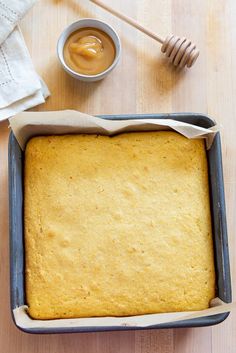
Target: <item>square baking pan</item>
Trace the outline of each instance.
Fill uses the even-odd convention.
[[[24,217],[23,212],[23,177],[24,153],[19,146],[15,137],[11,131],[9,139],[9,206],[10,248],[10,262],[11,310],[14,321],[13,310],[18,307],[26,304],[24,277],[24,245],[23,222]],[[217,296],[225,302],[231,302],[231,285],[228,244],[225,203],[221,148],[220,133],[218,132],[211,147],[207,152],[208,162],[211,206],[215,259],[216,278],[217,290]],[[172,119],[196,125],[205,128],[210,128],[216,123],[208,117],[200,114],[181,113],[179,114],[159,114],[137,115],[113,115],[99,116],[100,118],[114,120],[139,119]],[[170,323],[160,324],[147,327],[145,329],[153,329],[208,326],[218,324],[226,319],[229,313],[226,313],[217,315]],[[29,333],[58,333],[81,332],[91,332],[121,330],[133,330],[144,329],[143,327],[119,327],[115,326],[109,327],[83,327],[35,328],[23,329],[18,326],[22,330]]]

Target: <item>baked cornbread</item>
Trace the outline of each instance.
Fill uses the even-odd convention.
[[[46,136],[33,138],[28,142],[25,154],[25,240],[26,262],[26,294],[30,317],[37,319],[46,319],[103,316],[121,316],[180,311],[199,310],[207,308],[211,299],[215,296],[215,280],[206,152],[203,140],[190,140],[177,133],[169,131],[156,132],[126,133],[112,137],[89,135]]]

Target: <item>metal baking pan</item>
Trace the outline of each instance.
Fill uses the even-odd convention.
[[[24,274],[24,245],[23,222],[23,175],[24,153],[20,148],[12,132],[9,138],[9,206],[10,248],[10,262],[11,310],[26,303],[25,297]],[[231,285],[228,244],[225,203],[221,148],[220,133],[217,133],[211,148],[207,153],[208,159],[212,219],[214,240],[215,260],[217,291],[217,296],[225,302],[231,302]],[[216,123],[208,117],[203,115],[186,113],[187,114],[166,114],[132,115],[114,115],[98,116],[102,118],[114,120],[137,119],[172,119],[189,123],[206,128],[212,127]],[[198,327],[214,325],[224,321],[230,313],[221,314],[165,324],[160,324],[147,327],[147,329],[177,328],[182,327]],[[144,329],[140,327],[88,327],[62,328],[41,328],[23,329],[23,331],[30,333],[41,333],[87,332],[121,330],[133,330]]]

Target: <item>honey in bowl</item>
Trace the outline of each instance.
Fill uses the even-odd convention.
[[[96,28],[81,28],[71,34],[67,40],[64,47],[64,59],[68,67],[74,71],[84,75],[95,75],[99,74],[109,68],[112,64],[115,58],[116,52],[115,46],[113,41],[108,34],[101,30]]]

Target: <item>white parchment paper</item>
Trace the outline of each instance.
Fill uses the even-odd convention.
[[[119,327],[126,327],[130,326],[135,327],[146,327],[161,324],[186,320],[219,314],[229,312],[234,309],[236,309],[236,303],[231,303],[227,304],[223,302],[218,298],[214,298],[211,303],[212,307],[206,310],[191,312],[182,312],[158,314],[141,315],[137,316],[123,317],[106,317],[90,318],[68,319],[46,320],[32,320],[27,313],[27,306],[22,306],[14,309],[13,314],[17,325],[23,328],[53,328],[76,327],[110,327],[114,326]]]
[[[27,141],[32,137],[38,135],[48,135],[78,133],[93,133],[107,135],[112,135],[123,132],[136,131],[174,130],[188,138],[205,138],[207,149],[209,149],[218,130],[217,126],[207,129],[170,119],[143,119],[121,120],[107,120],[84,114],[77,111],[69,111],[41,112],[24,112],[10,119],[10,126],[20,146],[24,151]],[[94,327],[115,326],[134,326],[147,327],[153,325],[190,319],[222,313],[230,311],[236,307],[236,303],[227,304],[222,302],[219,298],[214,298],[211,303],[211,308],[205,310],[192,312],[183,312],[143,315],[128,317],[110,317],[88,318],[71,319],[49,320],[34,320],[29,317],[26,305],[14,309],[13,313],[17,325],[23,328],[76,327],[85,327],[90,326]]]
[[[22,149],[24,149],[26,144],[30,137],[37,135],[41,135],[79,133],[93,133],[107,135],[113,135],[121,132],[138,131],[144,131],[167,130],[172,129],[188,138],[205,138],[207,147],[209,149],[218,130],[217,126],[207,129],[170,119],[143,119],[121,120],[107,120],[88,115],[77,111],[67,110],[64,111],[36,112],[23,112],[10,119],[10,125]]]

